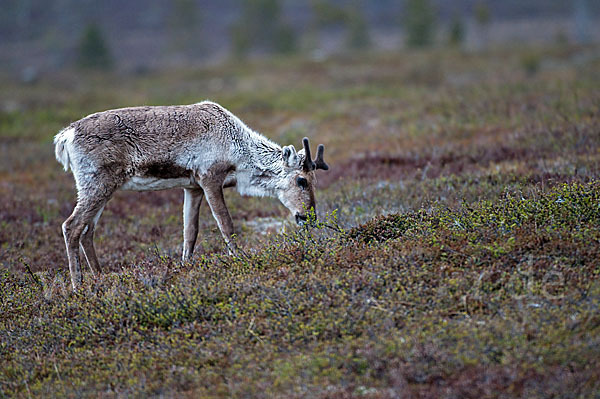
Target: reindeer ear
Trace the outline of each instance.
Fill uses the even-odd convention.
[[[287,167],[296,167],[298,164],[298,155],[293,145],[291,145],[283,147],[282,155],[282,159],[284,163]]]
[[[304,160],[306,157],[304,148],[297,151],[298,159],[299,163],[303,158]]]

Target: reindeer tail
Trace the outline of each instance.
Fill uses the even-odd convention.
[[[55,152],[56,159],[63,165],[65,171],[68,171],[70,167],[70,156],[69,152],[74,135],[76,129],[69,127],[60,131],[54,138]]]

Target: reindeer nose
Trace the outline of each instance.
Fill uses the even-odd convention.
[[[296,214],[295,217],[296,223],[300,225],[306,222],[307,218],[307,216],[305,215]]]

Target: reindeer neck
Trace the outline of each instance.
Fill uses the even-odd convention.
[[[277,197],[276,191],[280,183],[279,177],[282,171],[281,152],[281,147],[263,136],[247,128],[244,134],[245,138],[242,142],[239,148],[242,155],[237,166],[236,175],[238,182],[237,186],[240,193],[244,195]]]

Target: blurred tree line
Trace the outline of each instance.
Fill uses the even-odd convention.
[[[241,16],[237,22],[232,26],[231,35],[233,53],[237,58],[245,57],[251,49],[258,48],[272,52],[281,53],[290,53],[296,50],[297,45],[295,33],[291,27],[282,16],[281,0],[248,0],[243,2]]]
[[[228,48],[234,57],[240,59],[253,54],[286,54],[317,49],[334,33],[342,38],[343,48],[350,51],[367,50],[374,44],[373,29],[389,28],[401,31],[404,45],[408,47],[423,47],[435,45],[462,46],[467,35],[467,27],[473,25],[482,49],[487,45],[490,24],[498,12],[531,13],[533,3],[545,9],[560,11],[570,8],[577,22],[577,36],[581,41],[589,40],[590,16],[593,12],[600,12],[600,5],[592,6],[592,0],[576,0],[571,4],[556,0],[533,0],[526,2],[511,0],[496,2],[489,0],[464,0],[449,2],[441,0],[314,0],[299,3],[292,0],[222,0],[218,2],[199,0],[147,1],[142,8],[138,1],[105,0],[101,2],[90,0],[2,0],[0,16],[0,36],[5,40],[30,41],[44,35],[55,53],[64,53],[82,68],[109,68],[118,62],[112,48],[131,30],[143,30],[170,55],[198,59],[217,49]],[[469,26],[467,20],[475,22]]]

